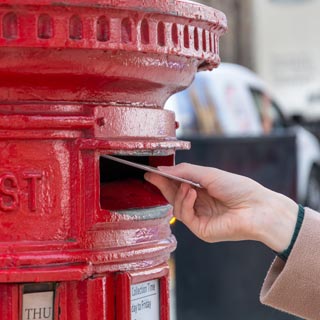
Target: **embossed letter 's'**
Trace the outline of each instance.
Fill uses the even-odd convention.
[[[18,186],[17,178],[11,173],[4,173],[0,175],[0,210],[5,211],[13,211],[17,209],[19,205]]]

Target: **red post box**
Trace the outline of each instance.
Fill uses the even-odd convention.
[[[153,166],[174,163],[175,149],[189,149],[189,143],[176,140],[174,114],[163,109],[163,104],[171,94],[188,86],[198,69],[211,69],[219,64],[218,46],[219,38],[226,28],[226,20],[222,13],[194,3],[176,0],[157,1],[127,0],[36,0],[3,0],[0,7],[0,320],[32,320],[36,319],[65,320],[169,320],[168,269],[167,261],[176,244],[169,227],[171,210],[157,190],[143,180],[143,173],[102,158],[106,153]]]

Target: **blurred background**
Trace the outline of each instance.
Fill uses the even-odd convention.
[[[317,32],[320,28],[320,0],[203,0],[196,1],[223,11],[227,15],[229,31],[220,41],[220,53],[223,64],[215,71],[198,73],[190,88],[175,95],[167,101],[166,108],[173,110],[180,125],[178,132],[179,139],[192,141],[192,151],[177,153],[176,164],[185,161],[202,165],[212,166],[251,177],[268,187],[308,206],[320,211],[320,41]],[[199,241],[181,223],[177,222],[171,227],[178,241],[178,247],[171,260],[172,278],[172,319],[187,320],[284,320],[297,318],[261,305],[259,301],[259,292],[274,255],[269,249],[260,244],[251,242],[208,244]]]
[[[272,88],[283,106],[283,112],[289,116],[297,116],[313,121],[320,119],[320,43],[317,31],[320,29],[320,21],[319,17],[320,7],[320,0],[204,0],[196,1],[218,9],[227,15],[229,31],[221,40],[220,52],[223,62],[229,62],[242,65],[254,71],[266,81]]]

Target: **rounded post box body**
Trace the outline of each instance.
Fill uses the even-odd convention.
[[[219,64],[218,46],[219,38],[226,29],[226,20],[222,13],[197,4],[183,1],[96,0],[92,1],[73,0],[54,2],[48,0],[32,1],[7,0],[0,3],[0,246],[0,316],[2,320],[38,319],[81,320],[118,320],[169,319],[168,259],[176,244],[169,225],[172,210],[160,193],[143,179],[143,172],[103,158],[107,154],[153,166],[174,164],[175,149],[189,149],[189,143],[176,140],[175,133],[176,125],[173,113],[163,109],[163,104],[171,94],[188,86],[198,69],[211,69]]]

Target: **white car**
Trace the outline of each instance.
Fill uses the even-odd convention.
[[[261,135],[283,130],[291,130],[296,134],[297,148],[297,194],[299,202],[318,210],[320,209],[320,146],[316,137],[299,125],[289,127],[271,91],[263,81],[253,72],[241,66],[232,64],[221,64],[218,69],[211,72],[201,72],[197,74],[195,80],[189,88],[173,96],[167,101],[165,108],[172,110],[176,113],[176,120],[181,124],[177,132],[177,136],[203,135],[219,135],[230,136]]]

